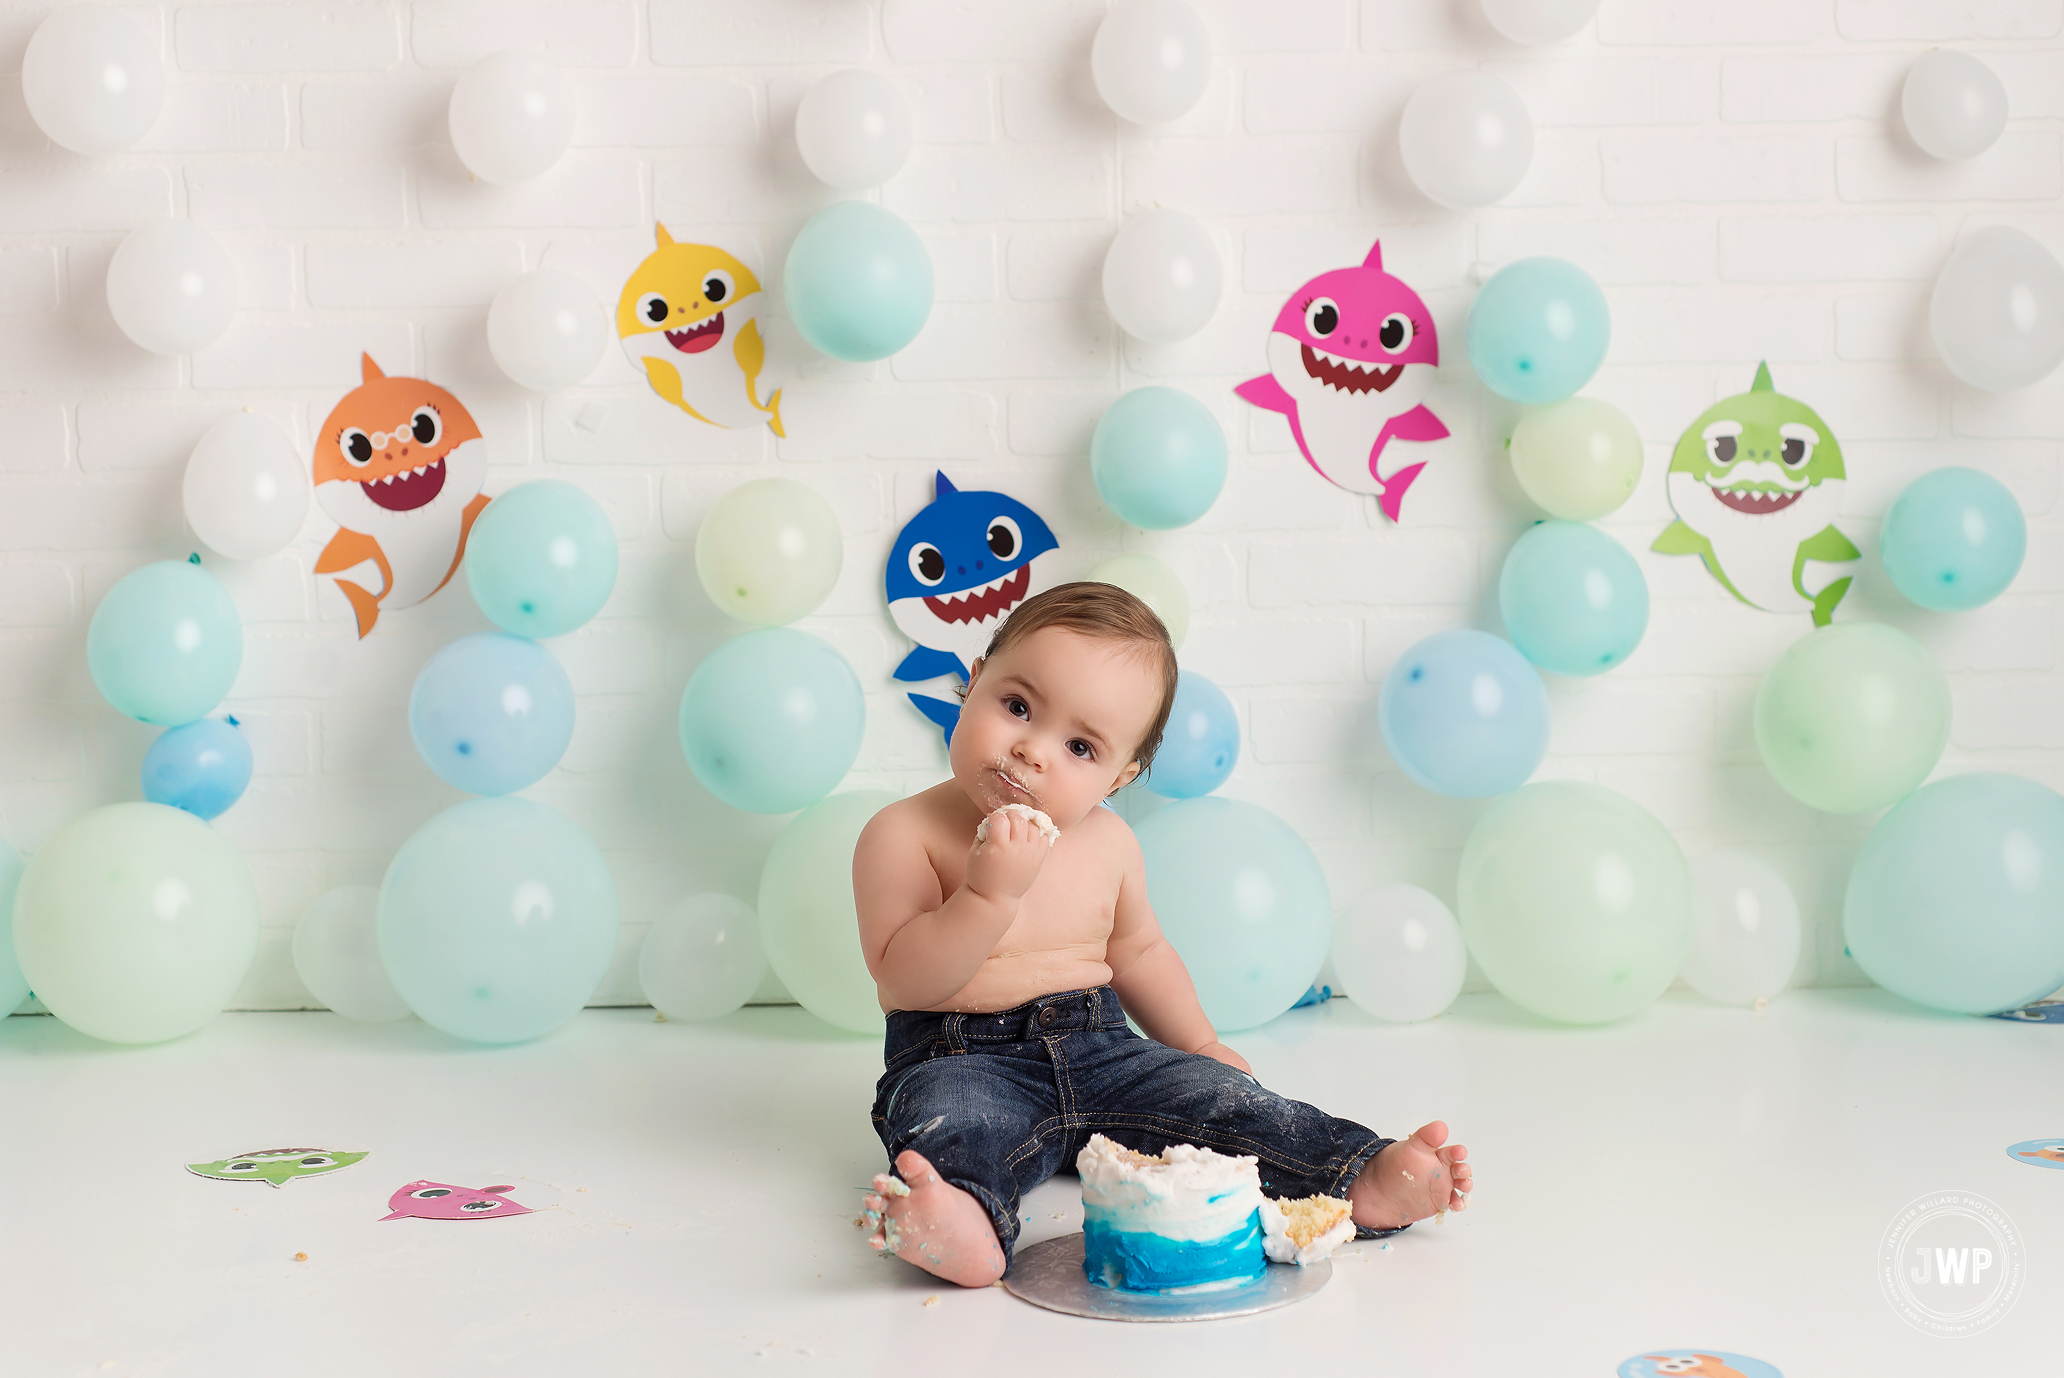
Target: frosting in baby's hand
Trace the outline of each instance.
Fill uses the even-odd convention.
[[[997,812],[1014,814],[1023,817],[1036,826],[1051,846],[1059,840],[1060,832],[1046,813],[1023,804],[1012,803],[1001,806]],[[985,841],[988,835],[990,822],[994,814],[984,817],[978,825],[975,834],[975,842],[978,846]]]

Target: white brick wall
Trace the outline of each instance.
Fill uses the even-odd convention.
[[[1199,109],[1163,131],[1125,125],[1097,102],[1086,63],[1103,0],[284,0],[126,5],[167,55],[166,114],[139,151],[86,160],[52,148],[20,103],[19,55],[48,2],[0,4],[0,833],[30,851],[83,808],[134,796],[151,730],[117,717],[91,690],[82,647],[92,607],[127,569],[192,549],[177,503],[184,455],[215,417],[252,405],[306,441],[370,350],[390,372],[427,370],[460,393],[491,439],[490,492],[548,474],[581,484],[605,505],[624,545],[619,590],[596,623],[554,644],[580,695],[577,731],[562,767],[532,791],[586,826],[609,853],[625,898],[624,950],[598,998],[635,998],[634,950],[652,916],[692,888],[750,894],[778,822],[728,811],[693,781],[673,739],[678,692],[702,655],[733,630],[694,583],[692,536],[715,497],[748,477],[786,472],[819,486],[841,514],[849,555],[838,589],[806,625],[844,650],[870,689],[868,734],[850,785],[917,788],[939,777],[941,748],[886,676],[905,646],[880,608],[879,568],[898,525],[929,499],[934,468],[1032,501],[1062,538],[1054,572],[1077,576],[1122,547],[1158,553],[1186,578],[1196,615],[1184,662],[1221,682],[1239,707],[1247,749],[1227,791],[1278,810],[1311,838],[1341,899],[1382,879],[1409,879],[1452,897],[1457,853],[1484,804],[1430,797],[1389,762],[1374,726],[1374,693],[1395,657],[1422,635],[1465,624],[1495,629],[1498,564],[1532,513],[1501,457],[1515,412],[1470,378],[1460,335],[1473,284],[1504,261],[1547,252],[1583,262],[1609,291],[1616,336],[1593,391],[1633,416],[1649,448],[1644,486],[1605,526],[1640,557],[1656,601],[1648,640],[1608,677],[1551,683],[1555,730],[1544,777],[1600,779],[1652,807],[1693,853],[1728,844],[1758,850],[1793,880],[1812,928],[1801,982],[1858,982],[1838,932],[1842,879],[1868,821],[1817,816],[1784,796],[1757,763],[1749,716],[1759,674],[1803,627],[1729,601],[1693,562],[1646,553],[1667,515],[1660,472],[1679,430],[1712,399],[1745,388],[1759,358],[1835,427],[1850,461],[1849,523],[1866,547],[1901,484],[1940,464],[1977,464],[2011,485],[2031,518],[2029,563],[2011,593],[1981,613],[1949,618],[1905,606],[1870,555],[1843,615],[1886,619],[1922,638],[1950,674],[1957,707],[1943,772],[2002,767],[2064,786],[2060,473],[2064,375],[2008,397],[1954,385],[1927,342],[1926,293],[1960,232],[2015,223],[2064,254],[2064,0],[1605,0],[1591,29],[1546,51],[1505,44],[1465,0],[1195,0],[1221,51]],[[880,197],[923,234],[937,270],[940,305],[914,345],[881,365],[812,364],[784,398],[790,436],[705,431],[660,408],[614,350],[585,385],[542,398],[502,379],[484,349],[485,303],[515,274],[546,264],[582,275],[605,301],[650,246],[652,219],[734,246],[779,299],[779,262],[803,219],[835,198],[802,168],[789,129],[808,84],[847,63],[890,74],[911,98],[918,146]],[[220,827],[250,859],[266,906],[266,942],[242,1003],[300,1004],[285,945],[298,911],[327,886],[375,880],[407,832],[458,795],[432,779],[406,742],[410,683],[437,646],[486,624],[461,589],[387,616],[366,643],[313,560],[330,528],[316,512],[290,553],[248,566],[212,560],[246,619],[247,661],[230,702],[254,744],[257,779]],[[1449,346],[1435,404],[1462,443],[1416,487],[1403,531],[1307,473],[1280,418],[1236,402],[1280,299],[1315,271],[1356,261],[1380,233],[1388,265],[1427,295]],[[1119,391],[1151,380],[1188,388],[1222,419],[1234,453],[1226,496],[1191,529],[1127,532],[1097,502],[1085,458],[1095,418]],[[1405,182],[1394,143],[1403,102],[1429,73],[1476,65],[1520,89],[1539,127],[1535,168],[1506,204],[1465,215],[1432,207]],[[129,226],[170,212],[215,228],[240,262],[243,309],[225,338],[185,362],[143,354],[118,335],[100,293],[108,256]],[[537,45],[571,69],[582,107],[572,152],[536,184],[498,189],[468,179],[449,147],[444,108],[456,73],[491,49]],[[1200,218],[1228,266],[1221,314],[1196,339],[1156,349],[1123,340],[1100,305],[1099,265],[1121,217],[1160,203]],[[1940,43],[1982,54],[2007,82],[2015,119],[1984,159],[1950,167],[1918,155],[1895,124],[1899,82],[1915,55]]]

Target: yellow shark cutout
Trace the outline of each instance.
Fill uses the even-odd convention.
[[[658,246],[629,277],[620,296],[615,325],[631,363],[642,368],[658,395],[699,420],[728,429],[769,424],[777,436],[785,436],[779,410],[781,390],[777,387],[762,401],[759,387],[766,351],[756,322],[764,298],[756,276],[733,255],[713,246],[676,242],[663,225],[656,225]]]

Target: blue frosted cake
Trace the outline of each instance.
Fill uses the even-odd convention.
[[[1175,1145],[1155,1157],[1135,1152],[1095,1134],[1076,1159],[1084,1203],[1084,1271],[1093,1283],[1135,1292],[1170,1293],[1233,1287],[1259,1279],[1267,1268],[1262,1221],[1263,1199],[1255,1157],[1227,1156],[1193,1145]]]

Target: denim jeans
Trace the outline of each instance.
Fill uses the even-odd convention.
[[[1274,1197],[1343,1196],[1363,1166],[1391,1139],[1261,1087],[1254,1078],[1214,1059],[1173,1049],[1131,1032],[1116,993],[1108,986],[1052,994],[1001,1013],[895,1012],[888,1016],[884,1073],[878,1084],[872,1121],[892,1160],[912,1148],[932,1163],[943,1179],[969,1192],[987,1209],[1007,1252],[1018,1235],[1022,1194],[1059,1172],[1072,1171],[1075,1157],[1094,1132],[1148,1155],[1180,1142],[1258,1158],[1263,1191]],[[1359,1229],[1362,1239],[1396,1231]]]

